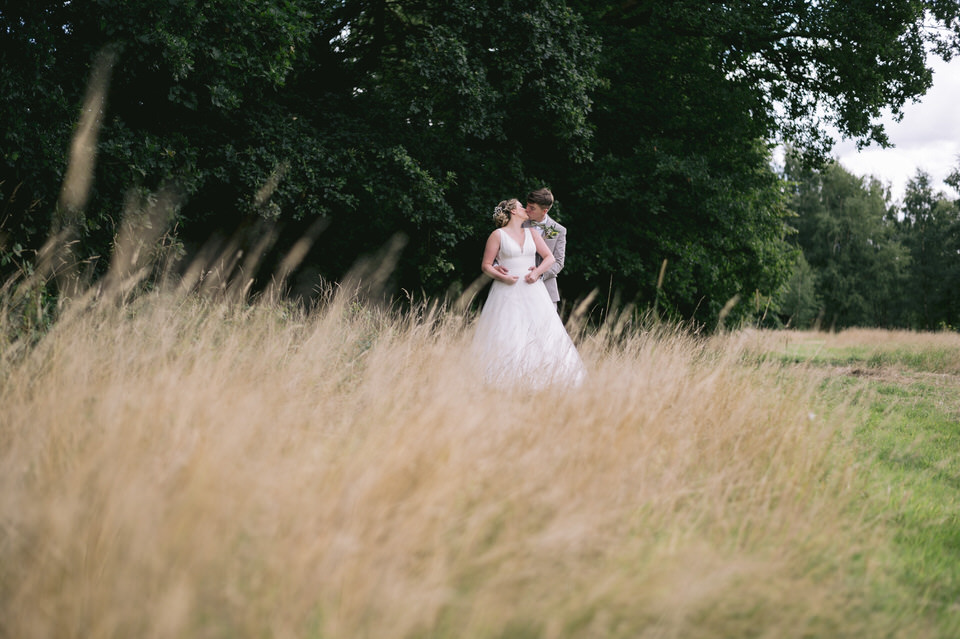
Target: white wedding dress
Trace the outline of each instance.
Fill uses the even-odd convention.
[[[536,248],[530,229],[525,228],[522,247],[504,230],[500,228],[500,248],[497,259],[500,265],[519,278],[513,285],[494,279],[476,325],[473,343],[475,355],[480,361],[485,380],[492,383],[505,382],[509,383],[522,382],[525,387],[540,388],[554,384],[575,386],[581,383],[585,375],[584,365],[561,320],[542,280],[529,284],[524,279],[530,268],[535,266]]]

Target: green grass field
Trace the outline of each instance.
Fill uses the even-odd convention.
[[[848,402],[865,410],[852,431],[864,483],[863,510],[888,535],[886,569],[903,591],[905,614],[922,615],[934,621],[940,637],[960,636],[960,355],[956,335],[876,331],[850,331],[836,335],[795,335],[765,354],[791,367],[813,367],[829,372],[820,394],[830,402]]]

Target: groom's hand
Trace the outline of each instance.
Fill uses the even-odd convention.
[[[493,267],[497,272],[503,275],[508,275],[509,271],[503,266],[499,264],[494,264]]]

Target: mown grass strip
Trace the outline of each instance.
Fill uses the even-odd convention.
[[[832,347],[822,344],[803,344],[777,354],[781,361],[836,367],[839,374],[824,386],[824,392],[847,398],[866,409],[866,419],[853,430],[870,489],[864,500],[867,514],[889,530],[891,545],[888,570],[897,582],[915,599],[909,607],[933,619],[944,637],[960,635],[960,376],[953,374],[957,354],[942,348],[907,348],[866,344],[856,346]]]

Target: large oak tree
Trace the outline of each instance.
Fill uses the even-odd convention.
[[[10,270],[22,248],[38,245],[50,227],[69,141],[93,59],[106,47],[117,54],[100,140],[94,192],[82,216],[81,240],[88,254],[106,254],[131,189],[146,194],[171,181],[186,193],[177,228],[187,247],[214,232],[231,233],[239,224],[262,234],[256,220],[269,220],[279,233],[278,251],[320,219],[326,226],[307,262],[328,278],[340,278],[358,255],[375,250],[399,232],[409,239],[395,278],[405,289],[436,294],[473,280],[491,206],[498,200],[547,183],[558,195],[557,215],[571,230],[563,293],[572,300],[596,287],[650,304],[663,260],[669,264],[659,299],[680,316],[710,321],[731,296],[774,293],[790,273],[789,223],[781,181],[769,168],[769,144],[788,139],[813,158],[829,149],[819,124],[831,120],[843,133],[864,141],[885,141],[877,119],[884,108],[898,109],[930,87],[927,48],[946,56],[957,48],[957,2],[647,1],[605,2],[525,0],[271,0],[263,1],[117,0],[0,2],[0,118],[5,124],[0,159],[4,212],[0,225],[0,258]]]

